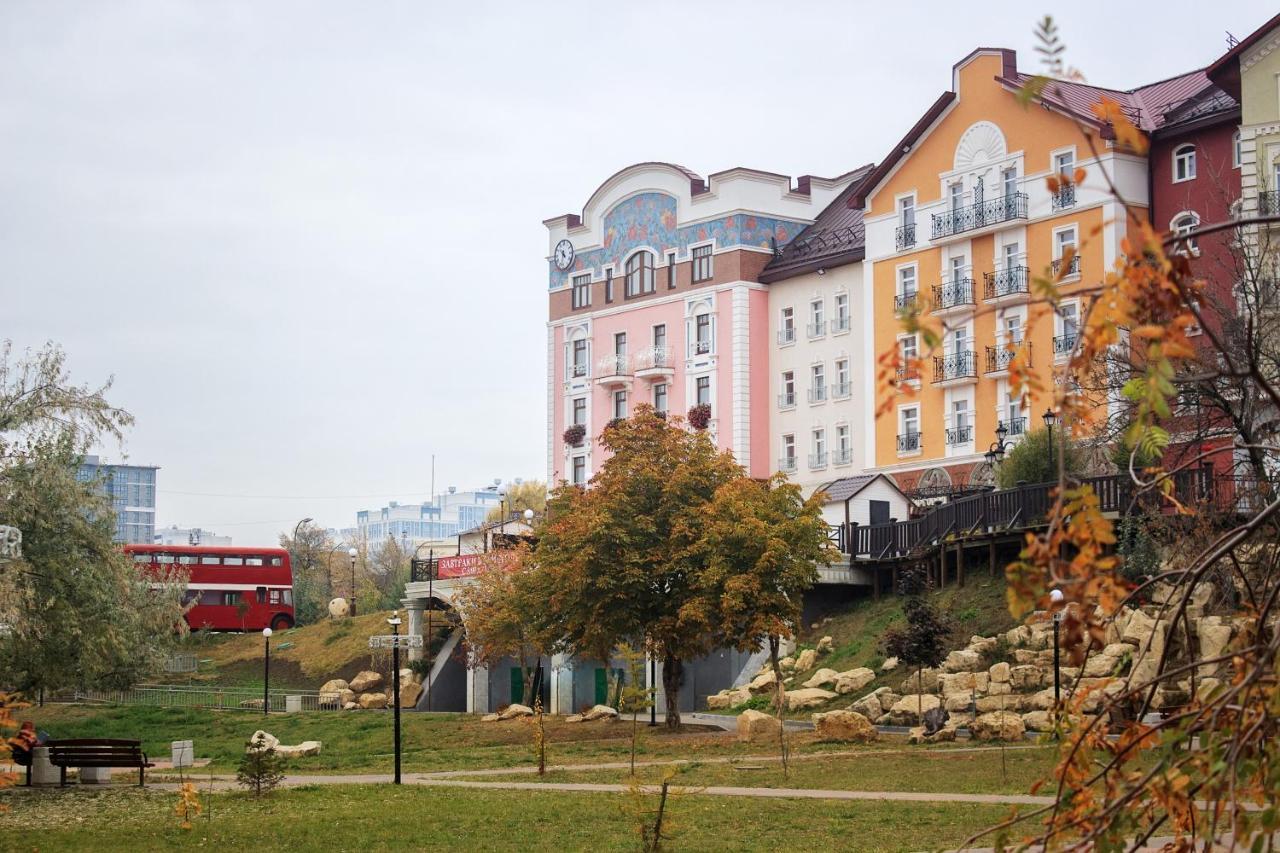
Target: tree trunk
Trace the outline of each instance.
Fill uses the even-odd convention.
[[[780,636],[774,635],[769,637],[770,660],[775,676],[775,703],[780,726],[779,730],[781,763],[785,779],[788,774],[788,754],[785,733],[785,721],[784,716],[786,697],[779,665]]]
[[[679,729],[681,723],[679,707],[679,690],[683,680],[683,662],[677,657],[668,654],[664,659],[662,677],[666,708],[666,724],[668,728],[674,730]]]

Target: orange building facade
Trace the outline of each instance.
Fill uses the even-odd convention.
[[[1129,202],[1143,209],[1148,203],[1147,160],[1115,149],[1109,128],[1097,121],[1089,107],[1105,94],[1118,100],[1144,130],[1157,125],[1165,107],[1204,83],[1200,73],[1127,92],[1111,92],[1077,84],[1063,84],[1024,106],[1016,93],[1029,76],[1018,72],[1013,50],[977,49],[953,68],[953,83],[869,177],[849,203],[862,206],[866,233],[865,279],[873,291],[872,352],[865,353],[864,368],[876,384],[877,409],[866,455],[879,471],[892,474],[904,489],[951,491],[989,483],[993,473],[984,456],[1002,424],[1012,442],[1041,424],[1042,413],[1052,406],[1053,367],[1070,357],[1085,304],[1078,292],[1098,282],[1119,256],[1129,224],[1103,173]],[[925,323],[941,331],[943,345],[930,353],[918,335],[904,334],[899,312],[916,305]],[[1044,387],[1039,396],[1015,393],[1008,378],[1009,363],[1017,349]],[[1065,297],[1056,311],[1035,297],[1035,277],[1050,277],[1074,253],[1061,284]],[[896,388],[876,374],[879,357],[897,347],[905,365],[918,359],[915,370],[899,369]],[[1083,168],[1085,181],[1050,192],[1046,178],[1074,172]]]

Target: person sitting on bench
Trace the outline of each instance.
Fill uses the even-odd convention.
[[[19,766],[26,767],[27,785],[31,785],[31,768],[34,750],[43,740],[36,732],[34,725],[31,721],[24,721],[21,725],[19,732],[7,741],[13,762]]]

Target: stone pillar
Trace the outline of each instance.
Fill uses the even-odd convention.
[[[551,657],[550,666],[550,679],[549,683],[550,703],[549,713],[556,715],[567,715],[575,713],[573,702],[574,671],[570,657],[565,654],[556,654]]]
[[[407,634],[413,636],[423,636],[423,611],[427,603],[423,598],[407,598],[401,601],[407,612],[408,620]],[[424,657],[425,650],[421,648],[409,648],[407,657],[410,662],[420,660]]]
[[[652,700],[658,714],[665,714],[666,708],[665,694],[662,681],[663,663],[661,659],[657,659],[647,655],[645,672],[646,686],[653,690]],[[652,673],[653,679],[649,678]]]
[[[466,701],[466,709],[468,713],[477,714],[489,714],[489,672],[487,667],[477,667],[467,670],[466,681],[467,692]]]

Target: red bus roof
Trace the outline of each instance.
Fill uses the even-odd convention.
[[[125,551],[132,553],[149,552],[183,554],[201,554],[238,556],[243,555],[288,556],[289,552],[285,549],[276,547],[195,546],[187,545],[166,545],[137,543],[124,545]]]

